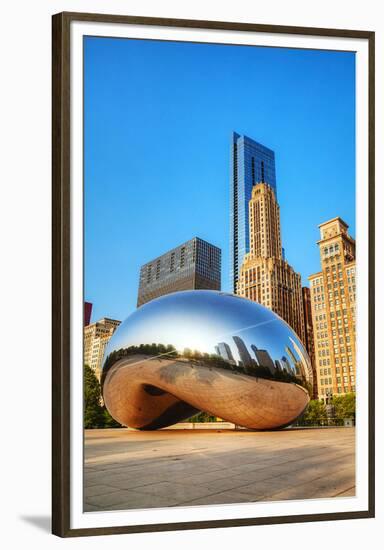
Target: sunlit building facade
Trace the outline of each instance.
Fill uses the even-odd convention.
[[[275,152],[245,135],[240,135],[234,132],[232,136],[231,150],[230,183],[230,276],[232,292],[236,292],[237,284],[240,273],[240,269],[245,255],[250,249],[248,207],[254,185],[258,182],[265,182],[269,184],[276,194]]]
[[[250,252],[245,255],[241,268],[236,293],[264,305],[282,317],[295,331],[303,342],[305,341],[301,279],[300,274],[296,273],[283,257],[280,224],[280,212],[273,188],[268,184],[261,182],[253,186],[251,199],[249,203],[249,230]]]
[[[309,277],[310,285],[317,381],[319,398],[327,402],[334,394],[343,394],[355,391],[356,362],[355,347],[355,315],[356,281],[355,241],[348,233],[348,225],[338,216],[320,225],[320,239],[317,243],[320,251],[321,271]]]
[[[107,318],[103,318],[95,323],[93,323],[84,327],[84,364],[88,365],[94,372],[100,381],[101,369],[105,348],[117,327],[120,325],[120,321]]]
[[[312,317],[311,296],[309,287],[303,287],[302,290],[303,304],[304,326],[304,344],[311,361],[313,373],[313,397],[317,399],[318,395],[316,368],[315,349],[314,345],[313,324]]]

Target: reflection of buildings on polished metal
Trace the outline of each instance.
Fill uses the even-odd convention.
[[[84,327],[84,364],[88,365],[94,372],[100,380],[101,368],[102,362],[106,345],[112,336],[117,327],[120,325],[120,321],[107,318],[103,318],[97,322]]]
[[[187,242],[171,250],[141,267],[137,305],[138,307],[155,298],[175,291],[199,289],[221,290],[221,249],[199,238],[195,237]]]
[[[256,429],[272,429],[291,424],[305,409],[310,398],[313,380],[310,362],[302,343],[290,327],[272,311],[259,304],[235,295],[206,290],[173,293],[154,300],[139,308],[127,318],[115,332],[106,349],[101,380],[104,401],[111,415],[123,425],[141,429],[155,429],[167,426],[188,418],[201,410],[241,426]]]
[[[310,284],[316,365],[317,383],[319,397],[326,401],[335,394],[344,394],[350,392],[355,392],[355,373],[356,367],[355,350],[355,304],[356,288],[355,241],[348,233],[348,226],[339,216],[319,225],[321,238],[318,242],[321,262],[321,272],[309,276]]]
[[[230,273],[232,292],[236,292],[237,282],[240,274],[240,270],[245,254],[249,252],[249,213],[248,206],[253,186],[258,182],[268,182],[276,194],[275,155],[272,150],[248,137],[234,132],[232,137],[231,150],[231,168],[230,211]]]
[[[283,318],[295,331],[304,343],[305,339],[301,279],[300,274],[296,273],[283,257],[280,224],[280,212],[273,188],[269,184],[260,182],[252,188],[252,196],[249,202],[249,224],[250,252],[244,257],[237,286],[237,293],[241,295],[266,306]]]
[[[216,353],[230,364],[236,365],[236,361],[235,361],[230,347],[227,343],[223,342],[219,342],[217,346],[215,346]]]

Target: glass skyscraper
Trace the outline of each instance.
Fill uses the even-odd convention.
[[[269,184],[276,193],[275,154],[272,150],[246,136],[238,134],[234,132],[231,145],[231,181],[230,224],[230,275],[232,291],[236,293],[236,287],[242,262],[245,255],[249,250],[249,202],[251,198],[252,187],[257,183],[263,182]]]

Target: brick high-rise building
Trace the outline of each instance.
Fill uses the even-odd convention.
[[[295,331],[303,342],[305,341],[301,279],[300,274],[296,273],[283,257],[280,226],[280,212],[273,188],[265,183],[257,183],[252,190],[252,195],[249,204],[249,228],[250,252],[245,255],[241,268],[236,293],[264,305],[275,312],[287,322]]]
[[[137,305],[138,307],[157,297],[177,291],[185,290],[202,289],[221,290],[221,249],[201,239],[196,237],[147,263],[141,267]]]
[[[335,394],[343,394],[355,391],[355,372],[356,368],[355,347],[355,304],[356,288],[355,241],[348,233],[348,226],[339,216],[320,225],[320,239],[317,243],[320,249],[321,271],[310,276],[310,284],[317,379],[319,397],[326,402]]]
[[[102,363],[104,355],[105,347],[116,329],[120,325],[120,321],[107,318],[103,318],[97,322],[84,327],[84,364],[87,364],[92,370],[100,381]]]
[[[313,398],[317,400],[318,394],[316,368],[315,352],[314,343],[313,326],[312,317],[311,300],[310,291],[309,287],[302,287],[303,304],[304,324],[304,330],[305,338],[303,342],[305,346],[311,361],[313,372]]]
[[[93,307],[92,303],[85,301],[84,304],[84,326],[86,326],[90,324],[92,311],[92,307]]]

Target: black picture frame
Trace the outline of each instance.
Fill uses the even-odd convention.
[[[374,412],[374,388],[375,384],[374,367],[374,301],[375,297],[374,276],[375,261],[374,252],[374,217],[375,113],[375,33],[369,31],[252,24],[246,23],[173,19],[100,14],[64,12],[54,15],[52,21],[52,97],[53,101],[52,118],[52,229],[53,233],[52,250],[52,482],[52,532],[61,537],[66,537],[213,528],[287,523],[338,520],[374,517],[375,490],[374,431],[375,427]],[[368,391],[369,423],[368,427],[369,449],[369,505],[366,511],[311,514],[288,516],[236,519],[112,527],[101,527],[78,529],[71,528],[70,521],[70,300],[70,197],[71,193],[70,170],[70,70],[71,66],[70,51],[70,25],[76,21],[175,27],[199,29],[212,29],[299,35],[367,39],[369,46],[369,209],[367,213],[369,229],[369,386]]]

